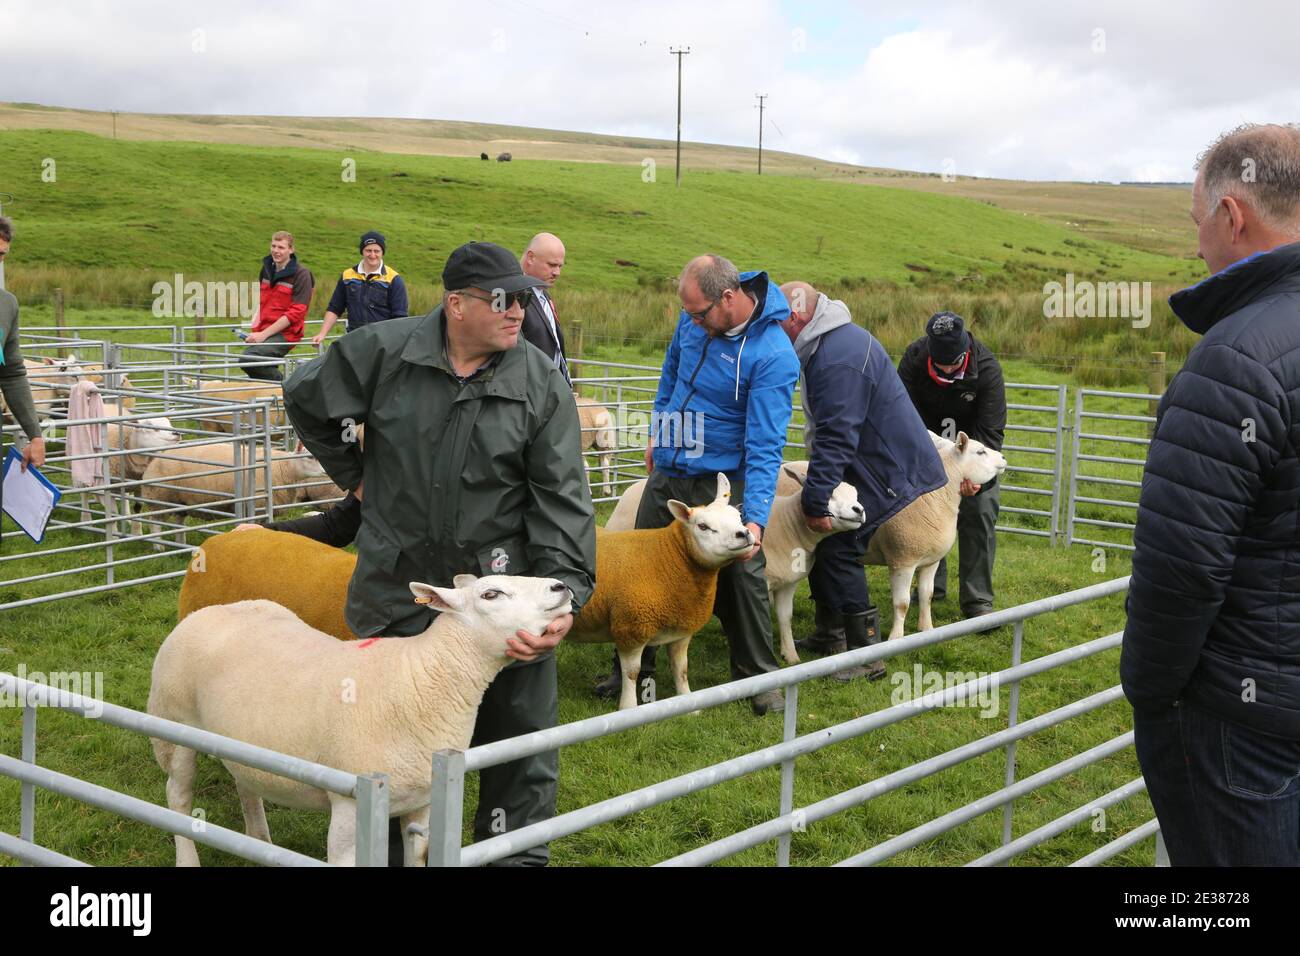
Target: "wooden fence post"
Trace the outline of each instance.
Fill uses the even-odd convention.
[[[61,287],[54,289],[54,321],[60,339],[65,338],[64,331],[65,322],[64,315],[64,295]],[[66,350],[60,348],[57,353],[60,358],[66,357]]]
[[[1148,370],[1148,394],[1162,395],[1165,390],[1167,380],[1166,353],[1162,351],[1152,351],[1151,360]],[[1157,412],[1158,400],[1152,399],[1149,403],[1149,415],[1155,416]],[[1155,427],[1153,422],[1149,430],[1153,436]]]

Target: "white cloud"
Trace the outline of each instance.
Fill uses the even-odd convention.
[[[1189,178],[1195,155],[1219,132],[1246,120],[1290,120],[1300,85],[1291,47],[1300,26],[1300,8],[1290,1],[1238,0],[1229,15],[1209,0],[1170,7],[1101,0],[1083,8],[1018,0],[873,4],[868,15],[855,6],[786,7],[774,0],[601,5],[590,0],[481,0],[473,5],[396,0],[377,8],[342,2],[264,4],[248,0],[163,6],[136,0],[93,4],[0,0],[0,99],[133,111],[428,117],[671,138],[674,130],[677,78],[668,45],[686,43],[684,134],[691,139],[749,145],[756,139],[755,92],[768,92],[771,121],[764,145],[848,162],[936,171],[951,156],[961,174],[1092,179]],[[867,43],[863,33],[892,22],[906,24]],[[806,50],[798,50],[792,31],[806,29]],[[195,51],[195,30],[203,30],[204,52]],[[1104,51],[1097,52],[1097,29],[1104,30]]]

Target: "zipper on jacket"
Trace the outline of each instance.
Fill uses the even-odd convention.
[[[870,463],[869,461],[863,461],[865,468],[890,497],[897,497],[896,491],[884,481],[880,475]]]
[[[714,336],[707,336],[700,359],[692,373],[688,383],[689,390],[684,399],[680,409],[680,413],[682,417],[681,431],[679,431],[679,439],[687,426],[685,418],[687,406],[695,391],[694,383],[701,369]],[[678,457],[681,451],[681,443],[680,440],[670,463],[670,467],[676,468]]]

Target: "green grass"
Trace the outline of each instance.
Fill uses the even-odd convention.
[[[5,613],[2,669],[103,671],[107,700],[141,710],[146,704],[152,656],[174,623],[177,584],[162,583]],[[563,750],[560,797],[561,813],[780,741],[782,723],[778,717],[754,718],[745,704],[735,704]],[[555,842],[552,852],[557,865],[645,865],[777,815],[780,777],[771,769]],[[974,710],[953,708],[920,716],[798,761],[796,807],[812,802],[1005,727],[1008,689],[1002,689],[999,716],[982,720]],[[828,864],[999,787],[1004,759],[996,752],[812,826],[793,840],[793,863]],[[37,750],[42,764],[160,804],[164,782],[145,738],[60,713],[40,713]],[[171,839],[157,831],[45,792],[37,792],[37,834],[43,845],[104,865],[171,864]],[[1095,571],[1087,549],[1050,548],[1037,540],[1005,537],[998,543],[998,604],[1011,605],[1127,573],[1126,558],[1113,552],[1104,571]],[[1128,750],[1017,803],[1016,834],[1026,831],[1137,776],[1136,760]],[[1037,736],[1018,747],[1021,777],[1127,730],[1131,712],[1122,702]],[[1111,652],[1026,681],[1021,694],[1021,720],[1115,684],[1118,654]],[[1026,660],[1122,628],[1122,596],[1038,619],[1026,627]],[[803,734],[890,704],[891,681],[843,686],[822,679],[801,688],[799,730]],[[940,671],[995,671],[1010,664],[1010,629],[918,652],[891,662],[891,671],[909,672],[915,663]],[[609,712],[609,705],[591,698],[588,688],[608,666],[608,646],[562,645],[560,652],[560,718],[563,723]],[[957,864],[997,846],[1002,816],[994,812],[897,858],[902,864]],[[1144,797],[1114,808],[1103,833],[1081,826],[1025,857],[1023,863],[1058,864],[1077,858],[1150,816]],[[195,801],[211,822],[238,829],[242,820],[232,784],[216,760],[203,759]],[[326,815],[271,808],[270,823],[276,843],[307,853],[324,854]],[[692,685],[698,689],[727,680],[727,647],[713,622],[692,643]],[[18,786],[0,780],[0,829],[17,832]],[[19,710],[0,711],[0,752],[19,753]],[[805,586],[796,605],[796,633],[812,628]],[[741,854],[734,863],[771,863],[772,846]],[[872,568],[869,581],[878,604],[889,589],[882,570]],[[936,606],[938,625],[956,619],[955,598]],[[1150,844],[1126,853],[1121,862],[1149,863]],[[206,864],[238,862],[214,850],[202,851]],[[475,806],[472,777],[466,814]]]
[[[103,671],[107,699],[143,710],[153,654],[175,622],[176,581],[3,612],[0,663],[2,669]],[[742,703],[566,749],[562,754],[561,813],[780,741],[781,720],[754,718]],[[778,811],[779,774],[771,769],[570,837],[552,846],[556,865],[650,864],[774,816]],[[1005,727],[1008,690],[1003,689],[998,717],[983,720],[972,710],[958,708],[927,714],[798,761],[796,806],[805,805]],[[1004,758],[995,752],[810,827],[793,841],[794,864],[829,864],[999,787]],[[41,713],[39,739],[41,763],[156,802],[163,801],[163,780],[145,739],[58,713]],[[171,841],[158,832],[46,793],[38,793],[38,836],[47,846],[103,864],[170,864]],[[998,543],[998,605],[1008,606],[1127,574],[1127,556],[1111,549],[1100,566],[1089,547],[1053,548],[1040,539],[1003,535]],[[1017,802],[1016,834],[1026,831],[1137,776],[1135,757],[1127,751]],[[1021,743],[1018,751],[1022,777],[1129,729],[1130,711],[1122,702]],[[1122,596],[1036,620],[1026,627],[1026,660],[1122,628]],[[1116,683],[1117,654],[1112,652],[1027,681],[1020,696],[1023,720]],[[886,706],[894,687],[888,682],[844,686],[822,679],[801,690],[799,730],[802,734]],[[610,649],[603,645],[564,645],[560,654],[560,721],[568,722],[610,711],[588,693],[593,680],[607,669]],[[890,667],[908,673],[916,662],[939,671],[995,671],[1010,664],[1010,630],[903,656]],[[1109,811],[1103,833],[1082,825],[1023,858],[1025,864],[1070,862],[1150,817],[1149,803],[1139,797]],[[897,858],[903,864],[957,865],[998,845],[1002,815],[993,812]],[[195,802],[212,822],[238,829],[242,819],[229,776],[214,760],[203,760]],[[325,815],[271,808],[269,816],[276,843],[317,855],[324,854]],[[713,622],[692,642],[692,684],[696,689],[723,683],[728,673],[725,640]],[[0,781],[0,829],[17,832],[18,787]],[[0,751],[17,754],[20,728],[17,711],[0,712]],[[1007,379],[1055,384],[1068,376],[1009,362]],[[796,600],[796,635],[812,629],[806,584]],[[120,572],[131,577],[184,566],[182,558],[169,558]],[[627,348],[601,352],[607,361],[653,362],[653,356]],[[887,605],[888,584],[882,568],[868,571],[876,603]],[[732,862],[763,865],[774,859],[771,845],[741,854]],[[69,565],[53,555],[24,565],[23,574]],[[957,619],[955,598],[935,607],[937,625]],[[1126,852],[1119,862],[1147,864],[1150,844]],[[1042,507],[1043,502],[1004,491],[1003,504]],[[51,535],[50,547],[85,539],[77,531]],[[240,862],[216,851],[202,851],[207,864]],[[1042,521],[1005,515],[1003,523],[1043,527]],[[76,578],[77,587],[102,583],[102,571]],[[143,545],[123,545],[123,556],[151,554]],[[475,778],[470,777],[466,818],[475,804]],[[0,589],[0,601],[19,598],[18,588]],[[44,585],[23,585],[23,597],[35,596]],[[1012,420],[1035,421],[1035,413],[1013,413]],[[1037,445],[1041,436],[1027,435],[1016,442]]]

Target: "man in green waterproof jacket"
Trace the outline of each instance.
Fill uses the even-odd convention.
[[[301,367],[284,385],[285,407],[302,441],[334,481],[362,501],[357,565],[349,587],[345,619],[358,636],[412,636],[428,628],[432,614],[409,596],[410,580],[448,586],[458,573],[555,577],[572,589],[574,613],[588,601],[595,584],[595,515],[584,473],[577,410],[563,374],[545,355],[518,335],[535,280],[523,274],[513,253],[492,243],[469,243],[452,252],[443,271],[444,301],[429,314],[368,325],[337,341],[325,355]],[[520,632],[507,653],[515,659],[490,686],[479,709],[473,741],[474,746],[556,725],[558,713],[556,666],[552,651],[572,625],[572,614],[557,618],[541,636]],[[554,751],[482,771],[474,839],[483,840],[554,816],[559,754]],[[544,865],[549,853],[542,846],[502,862],[519,865]],[[355,426],[365,424],[363,457]],[[400,859],[400,839],[389,843]]]

